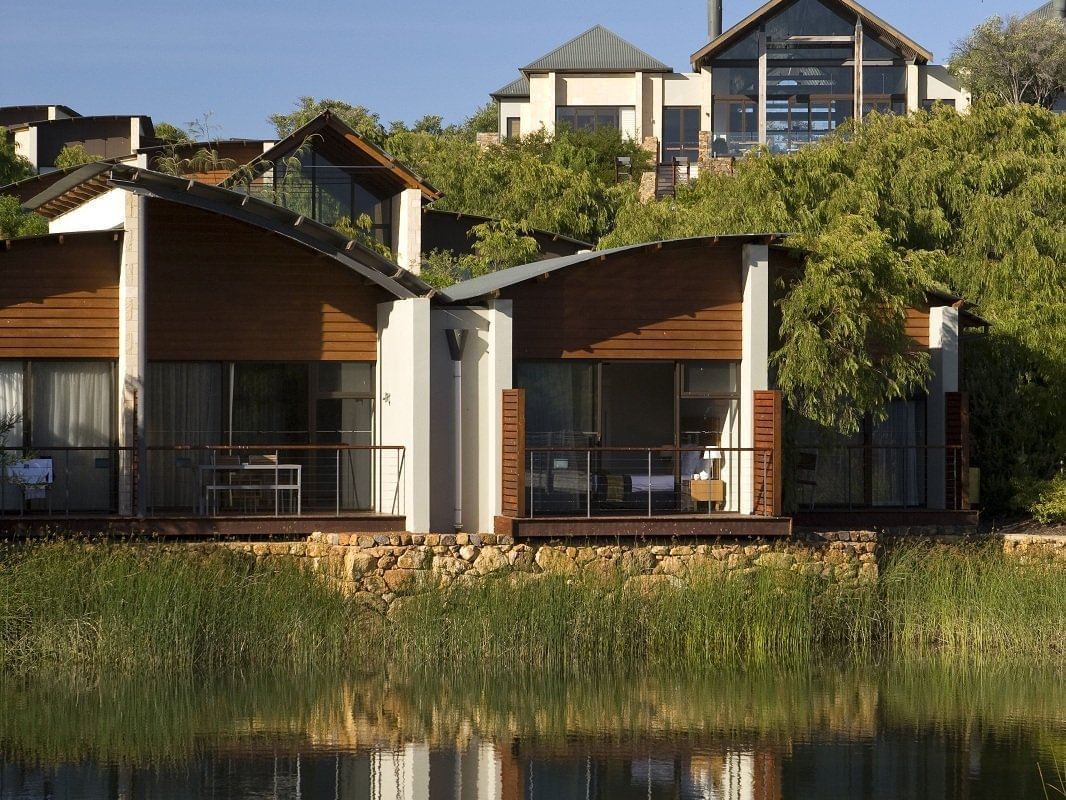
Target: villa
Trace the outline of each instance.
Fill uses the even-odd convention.
[[[770,370],[778,277],[803,269],[803,257],[775,233],[689,239],[593,252],[586,243],[535,230],[539,260],[436,291],[419,278],[420,255],[436,247],[461,248],[479,218],[431,210],[438,190],[326,112],[282,141],[230,140],[236,166],[200,165],[194,174],[174,176],[151,169],[160,155],[156,145],[77,168],[43,173],[3,189],[49,221],[49,235],[6,241],[0,254],[0,411],[20,418],[3,443],[11,463],[0,493],[0,528],[17,529],[58,520],[83,527],[185,534],[494,531],[514,536],[589,535],[787,535],[794,524],[972,524],[977,516],[970,506],[965,396],[959,392],[959,347],[987,324],[958,298],[930,294],[907,318],[914,347],[930,350],[935,376],[928,393],[892,403],[887,419],[845,439],[799,424],[791,440],[784,435],[787,412]],[[364,237],[353,240],[330,225],[365,214],[372,222]]]
[[[687,165],[714,168],[714,159],[737,157],[756,145],[767,145],[773,152],[786,153],[821,139],[849,119],[861,119],[871,112],[904,113],[941,103],[966,112],[971,97],[944,67],[932,63],[934,54],[853,0],[771,0],[728,30],[722,31],[722,0],[710,0],[708,7],[708,42],[690,56],[691,72],[678,72],[602,26],[594,27],[520,68],[521,76],[491,94],[499,104],[499,138],[522,136],[542,128],[550,134],[563,125],[576,129],[613,127],[651,151],[661,165],[672,165],[679,159]]]

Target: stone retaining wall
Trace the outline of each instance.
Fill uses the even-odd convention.
[[[740,573],[760,569],[799,572],[851,584],[878,579],[877,535],[867,530],[810,534],[792,540],[717,540],[709,543],[627,544],[606,541],[517,543],[507,536],[465,534],[445,535],[400,534],[369,536],[334,534],[313,534],[305,542],[231,542],[224,546],[264,559],[294,559],[340,582],[345,589],[376,605],[388,605],[399,596],[416,593],[419,589],[494,576],[557,574],[627,575],[627,579],[649,586],[664,584],[682,586],[693,574]]]

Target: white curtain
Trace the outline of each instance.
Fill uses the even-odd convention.
[[[89,511],[108,511],[111,506],[111,487],[116,472],[115,453],[111,450],[114,412],[113,399],[113,366],[111,362],[73,361],[36,361],[32,363],[33,395],[31,414],[33,447],[38,457],[53,457],[54,481],[52,492],[52,510]],[[74,451],[49,450],[64,447],[85,447],[94,449]]]
[[[19,361],[0,361],[0,419],[13,418],[14,425],[10,431],[0,437],[0,446],[11,448],[21,447],[23,443],[23,363]],[[20,501],[19,489],[7,484],[6,480],[0,480],[0,510],[18,509]],[[19,457],[17,452],[5,451],[4,461]]]
[[[146,388],[147,414],[146,442],[148,446],[203,445],[220,444],[222,435],[222,365],[217,363],[153,362],[148,365]],[[158,508],[190,510],[194,507],[199,486],[198,465],[206,459],[202,451],[148,450],[149,504],[153,510]]]

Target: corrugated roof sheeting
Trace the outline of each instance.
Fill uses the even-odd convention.
[[[528,77],[522,76],[489,95],[492,97],[499,98],[516,97],[523,98],[528,98],[530,94],[530,87]]]
[[[673,72],[671,68],[602,26],[597,25],[522,68],[522,72],[637,72]]]

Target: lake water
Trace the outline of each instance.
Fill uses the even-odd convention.
[[[0,685],[0,799],[267,798],[410,800],[517,800],[665,798],[748,800],[867,798],[879,800],[1045,798],[1038,765],[1055,785],[1066,761],[1066,690],[1062,672],[1010,666],[963,669],[923,666],[885,668],[823,666],[798,670],[731,671],[690,677],[558,676],[309,675],[145,684],[114,678],[85,686],[8,680]]]

